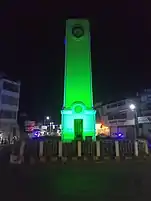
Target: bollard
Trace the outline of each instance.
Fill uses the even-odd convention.
[[[72,141],[72,147],[71,148],[72,154],[71,158],[72,156],[72,161],[77,161],[78,160],[77,149],[77,141]]]
[[[39,146],[39,154],[40,162],[45,162],[45,158],[43,154],[44,150],[44,142],[42,141],[40,141]]]
[[[19,147],[17,146],[16,148],[16,145],[13,145],[12,149],[13,148],[11,153],[10,154],[10,163],[13,164],[20,164],[20,150],[21,144],[17,144],[19,145]]]
[[[23,156],[24,154],[25,142],[26,141],[22,141],[20,148],[20,156]]]
[[[59,147],[58,149],[59,143],[59,141],[57,140],[52,140],[50,143],[50,160],[53,161],[57,161],[58,159],[58,155]]]
[[[146,140],[145,140],[144,144],[145,142],[145,154],[149,155],[148,144]]]
[[[19,163],[20,165],[23,161],[24,163],[24,155],[25,145],[25,141],[22,141],[20,148],[20,152],[19,157],[20,158]]]
[[[115,150],[116,160],[119,160],[120,156],[119,149],[119,142],[117,141],[115,141]]]
[[[78,141],[78,157],[81,157],[81,141]]]
[[[135,156],[138,157],[138,142],[136,141],[135,140],[134,145]]]
[[[62,143],[63,142],[59,141],[59,146],[58,155],[61,159],[62,155]]]
[[[43,141],[40,141],[39,146],[39,157],[42,157],[43,155]]]
[[[11,154],[10,158],[10,162],[16,164],[22,164],[20,163],[24,162],[24,155],[25,141],[22,141],[21,144],[19,152],[19,156],[14,156],[16,155]]]
[[[96,141],[96,156],[99,157],[100,157],[101,153],[100,155],[100,141]]]

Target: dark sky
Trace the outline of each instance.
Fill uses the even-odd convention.
[[[147,5],[143,5],[130,2],[125,4],[112,4],[108,5],[102,4],[96,11],[92,4],[91,15],[88,9],[81,6],[74,9],[70,9],[68,5],[51,5],[45,2],[35,1],[26,2],[22,1],[11,1],[11,3],[7,2],[3,3],[0,9],[0,71],[5,72],[10,78],[21,80],[21,88],[20,111],[28,113],[30,119],[42,119],[44,115],[51,115],[54,120],[58,121],[60,117],[60,111],[63,100],[63,91],[64,53],[64,42],[65,20],[71,17],[85,17],[89,19],[91,24],[92,52],[93,85],[94,97],[94,102],[98,101],[115,99],[118,96],[123,96],[126,94],[132,94],[134,91],[144,87],[151,87],[151,16]]]

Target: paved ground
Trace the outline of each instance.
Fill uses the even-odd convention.
[[[44,201],[51,200],[55,201],[60,200],[70,201],[91,200],[95,201],[99,200],[104,201],[118,200],[123,201],[148,200],[150,195],[151,189],[151,162],[144,161],[142,162],[137,162],[131,161],[118,163],[116,162],[108,162],[104,164],[99,163],[97,164],[88,163],[88,162],[83,163],[79,163],[75,162],[71,164],[56,164],[32,166],[13,166],[7,165],[5,160],[5,165],[1,166],[0,171],[0,193],[6,198],[2,200],[19,201],[17,200],[28,201]]]

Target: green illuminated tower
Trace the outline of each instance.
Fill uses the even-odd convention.
[[[66,28],[65,51],[65,67],[64,90],[64,101],[63,108],[61,112],[62,116],[62,141],[71,141],[80,138],[84,140],[86,136],[92,136],[93,139],[95,139],[95,116],[96,112],[93,108],[93,102],[92,83],[91,60],[90,35],[90,31],[89,24],[88,20],[78,19],[70,19],[66,21]]]

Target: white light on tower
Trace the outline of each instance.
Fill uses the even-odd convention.
[[[133,111],[134,109],[135,111],[136,107],[134,104],[130,104],[129,108]]]

